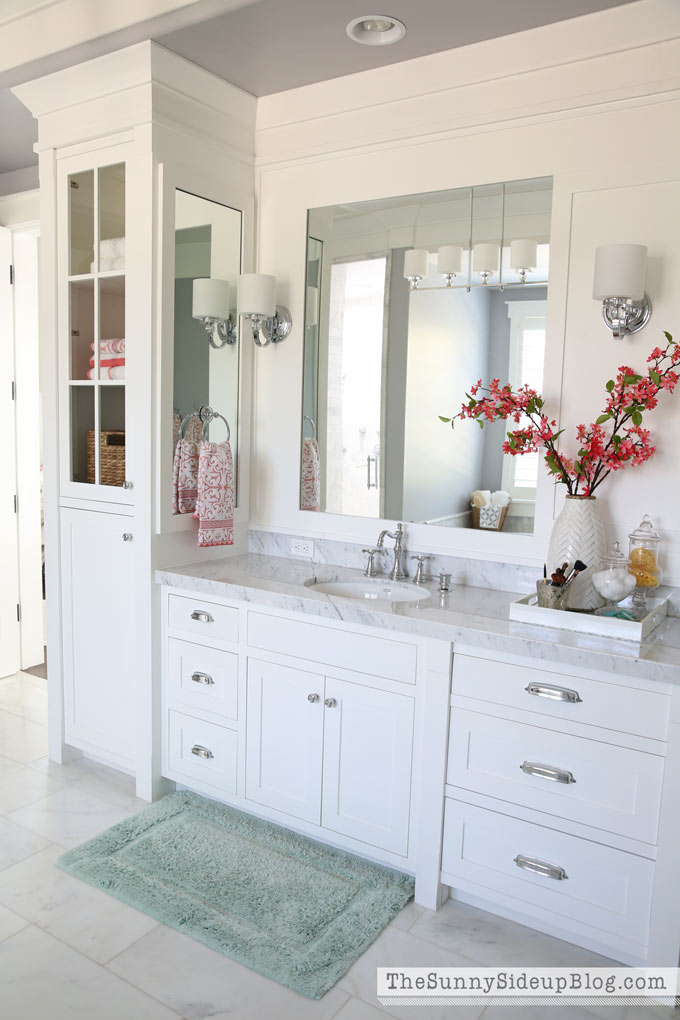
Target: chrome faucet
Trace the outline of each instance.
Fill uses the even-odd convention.
[[[377,548],[383,548],[385,536],[393,539],[395,543],[394,548],[394,564],[388,576],[393,580],[400,580],[406,578],[407,574],[402,563],[402,559],[404,552],[403,546],[404,530],[402,523],[398,523],[395,532],[391,532],[386,529],[380,533],[377,543]]]

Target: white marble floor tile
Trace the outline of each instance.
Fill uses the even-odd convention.
[[[356,998],[352,997],[348,1001],[340,1010],[336,1016],[335,1020],[385,1020],[385,1013],[378,1009]],[[428,1014],[424,1013],[423,1020],[426,1020]]]
[[[354,997],[358,998],[384,1013],[409,1020],[451,1020],[453,1007],[444,1005],[423,1007],[414,1005],[384,1006],[378,1002],[376,993],[377,967],[417,966],[430,967],[475,966],[471,960],[393,927],[388,927],[340,981],[338,986]],[[483,1011],[484,1006],[456,1006],[455,1020],[478,1020]]]
[[[16,676],[0,681],[0,709],[38,723],[47,724],[47,688],[46,681],[21,673]]]
[[[9,814],[9,819],[25,827],[66,848],[75,846],[127,817],[129,813],[117,808],[102,800],[76,788],[67,787],[54,794]]]
[[[62,765],[52,762],[46,756],[30,763],[30,768],[49,776],[61,783],[74,786],[115,806],[135,814],[149,804],[135,796],[135,779],[131,776],[82,756],[73,761]]]
[[[624,1020],[677,1020],[680,1015],[680,1011],[670,1006],[654,1005],[645,1006],[628,1006],[624,1015]],[[606,1014],[603,1012],[597,1015],[605,1016]]]
[[[5,818],[0,817],[0,871],[12,865],[49,845],[49,841],[37,834]]]
[[[0,906],[0,942],[26,927],[29,923],[26,919],[11,911],[5,907]]]
[[[23,764],[33,761],[47,754],[47,727],[6,711],[0,711],[0,750],[3,756]]]
[[[409,930],[410,934],[429,941],[487,966],[522,966],[530,963],[534,966],[616,966],[611,960],[561,940],[455,900],[450,899],[436,912],[428,911],[419,918]]]
[[[318,1001],[308,999],[236,963],[227,957],[178,932],[161,925],[108,964],[108,968],[134,985],[163,1002],[189,1020],[285,1020],[331,1020],[349,996],[336,986]]]
[[[177,1020],[177,1014],[35,926],[30,926],[2,943],[0,954],[0,986],[2,990],[2,1013],[6,1018],[30,1020],[122,1020]]]
[[[411,900],[397,915],[389,925],[405,931],[409,930],[420,918],[428,913],[427,909],[416,904]]]
[[[157,926],[158,922],[88,884],[67,874],[56,867],[55,862],[62,852],[61,847],[51,846],[0,873],[0,902],[98,963],[106,963]]]
[[[63,788],[63,784],[26,766],[17,765],[15,769],[0,770],[0,813],[5,815],[38,800],[57,792]]]
[[[488,1005],[483,1015],[483,1020],[592,1020],[593,1014],[581,1007],[569,1004],[548,1006],[514,1006]]]

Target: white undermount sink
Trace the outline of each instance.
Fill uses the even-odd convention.
[[[374,600],[394,602],[414,602],[429,598],[430,592],[425,588],[408,582],[398,581],[392,581],[387,578],[366,578],[358,580],[342,580],[314,581],[306,582],[309,588],[320,593],[351,599],[364,600]]]

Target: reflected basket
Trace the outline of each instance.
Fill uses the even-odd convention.
[[[125,431],[103,430],[100,434],[100,484],[112,486],[123,486],[125,479]],[[95,430],[87,430],[87,481],[91,484],[95,482]]]
[[[473,528],[482,530],[501,531],[503,527],[507,514],[509,508],[509,504],[501,507],[488,504],[480,508],[471,504]]]

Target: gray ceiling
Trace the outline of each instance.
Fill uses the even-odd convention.
[[[169,33],[150,33],[160,44],[255,95],[261,96],[513,33],[628,3],[635,0],[479,0],[394,0],[366,3],[362,0],[256,0],[229,12]],[[0,89],[0,174],[37,163],[32,147],[37,135],[37,125],[29,113],[7,89]],[[364,14],[377,13],[375,9],[401,19],[407,26],[407,37],[393,46],[361,46],[349,40],[344,31],[348,21]],[[74,61],[65,52],[63,62],[56,56],[53,64],[64,66]],[[106,40],[98,40],[98,52],[104,51]]]

